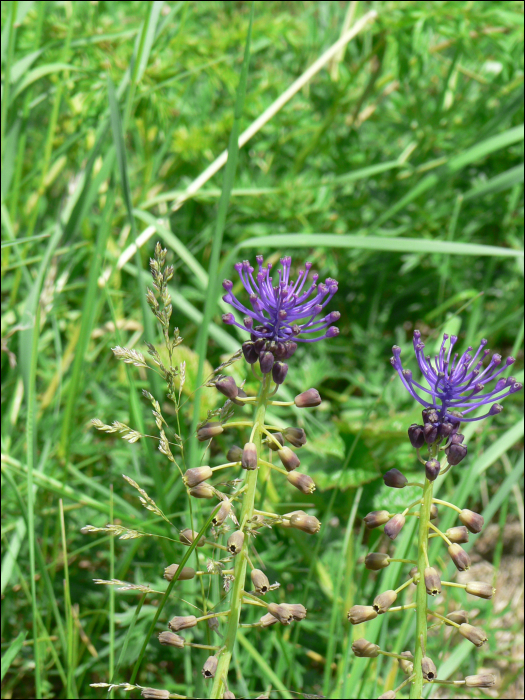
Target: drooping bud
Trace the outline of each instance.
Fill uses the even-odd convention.
[[[314,481],[307,475],[294,471],[287,474],[287,480],[300,491],[304,494],[310,494],[314,492],[316,487]]]
[[[300,461],[296,454],[288,447],[284,446],[278,452],[279,457],[283,465],[288,472],[292,472],[300,465]]]
[[[270,584],[268,579],[264,572],[259,569],[253,569],[251,573],[251,579],[254,586],[255,591],[264,595],[268,592],[270,588]]]
[[[390,518],[389,514],[387,510],[382,510],[378,511],[373,511],[369,513],[365,516],[364,521],[367,527],[371,529],[378,527],[386,523]]]
[[[441,466],[439,461],[435,459],[431,459],[425,463],[425,470],[426,478],[430,481],[435,481],[435,480],[439,474]]]
[[[464,571],[469,569],[471,564],[470,559],[467,553],[462,549],[460,545],[454,543],[448,547],[448,551],[456,567],[460,571]]]
[[[388,590],[383,593],[379,595],[374,599],[373,606],[374,610],[379,614],[385,613],[393,604],[397,598],[397,593],[393,590]]]
[[[197,498],[211,499],[215,497],[215,489],[210,485],[206,483],[201,483],[194,487],[189,490],[190,496]]]
[[[242,344],[242,350],[246,361],[251,365],[256,363],[258,359],[258,354],[256,350],[252,341],[247,341]]]
[[[197,439],[202,442],[202,441],[206,441],[222,433],[223,432],[223,428],[220,422],[212,422],[207,423],[201,427],[197,431]]]
[[[422,416],[424,424],[439,424],[439,415],[438,411],[434,408],[430,407],[423,410],[422,412]]]
[[[296,529],[298,529],[309,534],[315,534],[320,531],[321,524],[318,519],[314,516],[299,514],[296,513],[290,517],[290,526]]]
[[[211,523],[215,526],[218,526],[222,524],[231,511],[232,505],[230,500],[227,499],[223,501],[219,510],[213,518]]]
[[[277,361],[279,362],[275,362],[272,368],[272,376],[273,380],[277,385],[281,385],[285,380],[288,370],[288,366],[286,363]]]
[[[184,638],[172,632],[164,631],[159,634],[158,638],[161,645],[171,646],[177,648],[183,648],[185,644]]]
[[[436,505],[435,504],[431,504],[430,515],[430,520],[433,520],[437,518],[439,513],[438,514],[438,509]]]
[[[430,658],[425,656],[422,660],[421,663],[423,678],[429,681],[434,680],[437,676],[437,670],[435,665]]]
[[[169,628],[174,632],[193,627],[197,625],[197,618],[192,615],[190,616],[176,616],[171,619],[168,624]]]
[[[446,617],[446,619],[451,621],[448,623],[445,619],[445,624],[449,626],[453,626],[452,623],[455,623],[460,625],[464,623],[468,623],[468,612],[464,610],[460,610],[449,613]]]
[[[192,579],[195,577],[196,573],[194,569],[190,567],[183,567],[181,572],[178,578],[179,581]],[[171,581],[175,575],[179,568],[179,565],[173,564],[165,568],[164,573],[164,578],[169,581]]]
[[[302,620],[306,617],[307,611],[303,605],[299,604],[283,604],[283,606],[289,609],[292,615],[294,620],[298,621]]]
[[[394,468],[389,470],[383,475],[383,479],[386,486],[399,489],[404,488],[408,481],[406,477],[397,469]]]
[[[292,515],[296,514],[300,514],[306,516],[307,514],[305,511],[301,510],[297,510],[283,515],[283,521],[279,523],[280,526],[285,528],[289,528],[291,527],[290,523],[290,519]]]
[[[270,603],[268,606],[268,612],[276,618],[281,624],[288,625],[293,619],[293,614],[289,607],[290,606],[281,605],[274,603]]]
[[[468,529],[464,526],[456,526],[446,530],[445,535],[451,542],[459,544],[469,542],[469,533]]]
[[[244,448],[242,453],[241,462],[242,468],[249,470],[253,470],[257,469],[257,451],[255,443],[249,442],[244,445]]]
[[[141,696],[146,700],[168,700],[170,697],[170,691],[163,689],[158,689],[147,687],[143,687],[141,690]]]
[[[438,436],[438,424],[428,423],[424,425],[423,431],[424,437],[425,442],[429,445],[434,443]]]
[[[360,658],[374,658],[378,656],[380,647],[377,645],[370,642],[363,638],[355,640],[352,644],[352,650],[355,655]]]
[[[419,580],[419,571],[417,566],[415,566],[410,569],[409,576],[412,578],[414,585],[418,585],[417,584]]]
[[[447,421],[439,424],[439,429],[438,431],[440,436],[444,437],[448,437],[455,433],[459,427],[459,423],[454,423]]]
[[[426,567],[425,570],[424,577],[427,594],[434,596],[441,593],[441,581],[437,571],[434,567]]]
[[[422,447],[425,443],[424,431],[424,427],[416,424],[412,424],[408,429],[408,433],[409,439],[413,447],[418,449]]]
[[[356,605],[351,608],[348,612],[347,616],[351,624],[360,624],[365,622],[376,618],[378,614],[375,609],[371,606],[366,606]]]
[[[409,651],[405,651],[400,654],[405,659],[400,660],[400,666],[403,672],[407,675],[411,675],[413,671],[413,658],[414,660],[413,654]]]
[[[231,534],[227,541],[227,548],[231,554],[236,555],[241,551],[244,541],[245,536],[243,531],[239,530]]]
[[[283,437],[295,447],[298,448],[302,447],[307,441],[305,431],[300,428],[288,427],[283,430]]]
[[[495,686],[496,679],[494,675],[490,674],[480,674],[476,675],[468,676],[465,679],[465,683],[466,687],[489,688]]]
[[[481,647],[489,639],[483,630],[466,623],[460,625],[458,630],[462,636],[467,639],[477,647]]]
[[[185,529],[180,532],[180,542],[186,545],[191,545],[198,536],[197,532],[190,529]],[[197,543],[197,547],[202,547],[205,543],[204,537],[201,537]]]
[[[219,378],[215,383],[216,388],[225,396],[229,399],[233,399],[237,397],[238,393],[238,388],[234,379],[230,376],[225,376]]]
[[[268,351],[262,351],[259,356],[260,369],[263,374],[267,374],[272,370],[274,363],[274,357],[272,353]]]
[[[293,341],[286,341],[284,344],[285,351],[283,359],[289,359],[294,355],[296,351],[298,346],[296,345],[298,344]]]
[[[474,582],[476,581],[467,583],[466,588],[466,592],[472,595],[485,599],[491,599],[497,590],[490,585],[490,584],[482,582]]]
[[[284,444],[284,438],[280,432],[272,433],[272,437],[280,444],[281,448]],[[280,448],[272,438],[268,437],[267,442],[268,447],[273,451],[279,450]]]
[[[242,448],[234,444],[228,451],[227,456],[227,462],[240,462],[241,460],[243,451]]]
[[[459,518],[465,527],[466,526],[469,531],[475,534],[479,533],[482,529],[484,524],[484,518],[479,514],[467,509],[463,509],[459,515]]]
[[[254,348],[257,353],[258,357],[266,348],[267,344],[267,340],[264,338],[257,338],[254,343]]]
[[[459,443],[452,442],[450,446],[445,449],[445,453],[447,457],[448,461],[450,465],[455,466],[459,464],[466,456],[468,451],[467,446]]]
[[[259,621],[259,625],[262,627],[268,627],[272,625],[277,623],[278,621],[276,617],[270,613],[267,613],[261,617]]]
[[[384,531],[387,536],[392,540],[395,540],[405,523],[405,518],[402,514],[397,514],[389,520],[385,526]]]
[[[368,570],[377,571],[387,567],[390,562],[389,556],[384,553],[370,552],[365,558],[365,566]]]
[[[190,488],[194,487],[213,476],[213,472],[210,466],[203,466],[201,467],[191,468],[186,471],[183,477],[183,481],[186,486]]]
[[[295,397],[294,402],[296,406],[300,408],[313,407],[320,405],[321,401],[321,398],[318,391],[312,388]]]
[[[216,656],[209,656],[204,665],[202,669],[202,676],[206,679],[214,678],[217,668],[218,664],[218,660]]]

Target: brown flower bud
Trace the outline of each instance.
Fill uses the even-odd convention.
[[[384,531],[387,536],[392,540],[395,540],[405,523],[405,517],[400,514],[396,514],[389,520],[385,526]]]
[[[206,441],[222,433],[223,431],[222,425],[218,422],[208,422],[197,430],[197,439],[200,441]]]
[[[185,529],[180,532],[180,540],[183,544],[187,545],[191,545],[198,536],[197,532],[190,529]],[[204,537],[201,537],[197,544],[197,548],[198,547],[204,546],[205,542]]]
[[[463,636],[476,646],[481,647],[488,640],[487,636],[483,630],[466,623],[462,623],[457,631]]]
[[[445,449],[445,453],[448,461],[451,466],[456,466],[466,457],[468,450],[467,446],[456,442],[452,442],[450,446]]]
[[[264,374],[268,374],[272,370],[275,359],[273,354],[268,351],[262,351],[259,355],[259,361],[261,372]]]
[[[191,496],[196,498],[213,499],[216,494],[214,487],[206,483],[202,483],[188,490],[190,495]]]
[[[259,621],[259,625],[262,627],[267,627],[277,623],[278,619],[273,615],[270,613],[268,613],[261,617]]]
[[[290,526],[296,529],[298,529],[309,534],[315,534],[320,531],[321,524],[318,519],[314,516],[305,515],[301,514],[293,514],[290,518]]]
[[[437,571],[434,567],[426,567],[424,577],[427,594],[434,596],[441,593],[441,581]]]
[[[374,658],[378,656],[380,647],[377,645],[370,642],[363,638],[355,640],[352,644],[352,650],[355,655],[360,658],[364,657],[369,658]]]
[[[255,591],[264,595],[270,588],[270,584],[268,579],[264,572],[259,569],[253,569],[251,573],[251,579],[254,586]]]
[[[423,428],[423,426],[415,424],[413,424],[409,427],[408,432],[409,440],[414,448],[421,448],[425,443]]]
[[[183,567],[181,572],[178,578],[179,581],[185,580],[189,580],[194,578],[196,573],[194,569],[190,567]],[[170,581],[172,580],[179,568],[179,565],[173,564],[165,568],[164,574],[164,578]]]
[[[378,696],[378,700],[395,700],[396,696],[396,693],[392,690],[388,690],[390,691],[386,691],[383,695]]]
[[[268,606],[268,612],[276,618],[280,622],[285,625],[288,625],[293,619],[293,614],[289,607],[290,606],[281,605],[274,603],[270,603]]]
[[[258,352],[255,350],[253,341],[247,341],[242,344],[242,349],[245,359],[249,364],[253,364],[257,362],[258,358]]]
[[[295,447],[298,448],[302,447],[307,441],[305,432],[302,428],[286,427],[283,432],[283,437]]]
[[[149,700],[166,700],[170,698],[170,691],[163,689],[156,689],[148,687],[143,687],[141,690],[141,694],[144,699]]]
[[[491,599],[497,590],[489,584],[481,582],[469,582],[466,586],[466,592],[472,595],[485,599]]]
[[[257,451],[255,443],[249,442],[244,445],[244,447],[241,460],[241,464],[244,469],[251,470],[255,470],[257,467]]]
[[[213,475],[212,469],[208,466],[204,466],[200,467],[192,468],[186,471],[183,477],[183,481],[186,486],[190,488],[194,487],[208,479]]]
[[[386,523],[390,518],[389,514],[387,510],[381,510],[379,511],[373,511],[369,513],[365,516],[364,521],[367,527],[371,529],[375,528],[382,525]]]
[[[237,397],[239,391],[235,381],[232,376],[225,376],[219,378],[215,383],[216,388],[225,396],[229,399],[233,399]]]
[[[417,583],[419,579],[419,571],[417,566],[413,566],[415,567],[412,567],[409,573],[409,575],[413,580],[414,585],[417,585]]]
[[[292,472],[300,465],[300,461],[296,454],[289,448],[285,446],[278,450],[278,454],[281,461],[283,465],[288,472]]]
[[[460,625],[464,623],[468,623],[468,612],[464,610],[460,610],[449,613],[446,618],[452,622],[447,622],[445,619],[445,624],[449,626],[454,626],[450,623],[455,623]]]
[[[296,510],[298,511],[293,511],[289,513],[287,513],[282,516],[284,519],[279,524],[281,527],[288,528],[292,527],[290,523],[290,519],[292,515],[296,514],[307,515],[304,510]]]
[[[429,681],[434,680],[437,676],[437,671],[436,667],[434,663],[430,658],[425,656],[422,660],[421,665],[422,668],[423,678]]]
[[[403,672],[407,675],[411,675],[413,671],[413,662],[414,658],[412,653],[409,651],[405,651],[400,654],[405,659],[400,660],[400,666]]]
[[[280,449],[273,439],[272,440],[269,436],[267,439],[267,444],[269,448],[273,451],[276,451]],[[273,438],[278,441],[279,444],[280,442],[281,448],[284,444],[284,439],[281,433],[279,432],[274,432],[276,433],[272,433]]]
[[[466,687],[490,688],[494,686],[496,682],[495,676],[491,674],[480,674],[476,675],[468,676],[465,679],[465,683]]]
[[[192,615],[190,616],[176,616],[171,619],[168,624],[169,628],[174,632],[193,627],[197,625],[197,618]]]
[[[303,620],[306,616],[307,612],[306,608],[300,604],[282,604],[282,606],[288,609],[292,615],[293,619],[297,621]]]
[[[234,444],[228,451],[227,456],[227,462],[240,462],[241,460],[243,451],[242,448]]]
[[[312,388],[295,397],[294,402],[296,406],[300,408],[313,407],[320,405],[321,401],[321,398],[318,391]]]
[[[348,612],[347,616],[351,624],[360,624],[365,622],[376,618],[378,614],[375,609],[371,606],[366,606],[356,605],[351,608]]]
[[[278,385],[282,384],[285,380],[288,370],[288,364],[278,361],[273,365],[272,370],[272,377],[274,382]]]
[[[375,571],[385,568],[389,565],[390,561],[389,556],[384,553],[370,552],[365,558],[365,567],[370,570]]]
[[[314,492],[316,487],[314,482],[312,478],[305,474],[300,473],[296,471],[293,471],[287,474],[287,480],[300,491],[304,494],[310,494]]]
[[[460,571],[464,571],[469,569],[471,564],[470,559],[467,553],[462,549],[460,545],[455,543],[448,546],[448,551],[456,567]]]
[[[425,441],[428,445],[432,444],[436,441],[438,434],[438,425],[430,423],[424,424],[423,433]]]
[[[468,529],[464,526],[457,526],[447,529],[445,533],[446,537],[453,543],[459,544],[469,542],[469,533]]]
[[[386,486],[394,488],[404,488],[408,481],[406,477],[397,469],[390,469],[383,475],[383,479]]]
[[[439,474],[441,466],[439,461],[435,459],[431,459],[425,463],[425,470],[426,478],[430,481],[435,481],[435,480]]]
[[[374,599],[373,606],[374,610],[379,614],[383,614],[393,605],[397,598],[397,593],[393,590],[388,590],[383,593],[379,595]]]
[[[227,499],[223,501],[219,510],[213,518],[211,523],[215,526],[219,526],[223,523],[230,512],[232,507],[232,504],[230,500]]]
[[[233,692],[229,690],[228,690],[224,692],[223,697],[225,699],[235,699],[235,696]]]
[[[475,534],[479,533],[482,529],[484,524],[484,518],[479,514],[467,509],[463,509],[459,515],[459,518],[465,527],[466,526],[469,531]]]
[[[171,646],[178,648],[183,648],[185,644],[184,638],[172,632],[165,631],[158,634],[158,638],[161,645]]]
[[[245,534],[240,530],[233,532],[230,536],[227,541],[227,548],[231,554],[236,555],[241,551],[244,542]]]
[[[217,656],[209,656],[204,665],[202,670],[202,674],[205,679],[214,678],[217,669],[218,661]]]
[[[433,520],[437,518],[439,513],[438,514],[438,509],[436,505],[434,504],[431,505],[430,514],[430,520]]]

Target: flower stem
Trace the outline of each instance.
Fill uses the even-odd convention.
[[[210,694],[210,698],[222,698],[225,691],[228,672],[238,629],[247,567],[247,553],[249,542],[248,536],[244,542],[242,550],[235,559],[234,578],[231,601],[231,610],[228,620],[224,647],[220,655],[213,685]],[[255,406],[255,414],[252,425],[258,425],[253,438],[259,458],[261,453],[262,432],[271,382],[266,374],[261,385]],[[240,518],[241,523],[253,517],[255,496],[257,481],[258,469],[247,471],[246,480],[247,488],[243,498],[243,503]]]
[[[410,699],[422,698],[423,679],[421,663],[423,658],[426,654],[427,636],[427,595],[424,574],[428,559],[428,535],[433,489],[433,482],[426,479],[425,482],[420,510],[418,544],[418,571],[420,575],[417,585],[416,600],[417,607],[416,614],[416,642],[414,658],[414,670],[415,676],[410,691]]]

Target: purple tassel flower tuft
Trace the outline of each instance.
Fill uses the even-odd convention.
[[[232,313],[224,314],[223,321],[229,325],[235,325],[250,333],[252,342],[261,339],[276,343],[291,343],[285,348],[278,347],[278,352],[283,355],[277,359],[285,359],[291,355],[295,349],[295,342],[315,342],[322,339],[335,337],[339,332],[338,328],[330,325],[340,319],[340,312],[334,311],[318,318],[337,291],[338,285],[334,279],[327,278],[324,283],[318,284],[318,274],[314,272],[310,286],[305,285],[312,264],[307,262],[304,269],[299,271],[296,282],[290,281],[291,263],[291,256],[284,256],[280,261],[282,267],[275,281],[271,274],[272,263],[263,266],[263,256],[257,255],[258,271],[254,277],[254,269],[248,261],[236,263],[235,267],[249,296],[251,309],[240,303],[232,293],[233,283],[227,279],[222,283],[226,293],[222,299],[246,316],[241,324],[237,323]],[[323,330],[324,334],[318,337],[303,337]]]
[[[511,377],[498,379],[492,389],[486,389],[487,385],[494,380],[515,361],[513,357],[508,357],[502,365],[501,355],[494,354],[486,368],[483,368],[483,361],[490,351],[485,348],[488,340],[482,340],[477,351],[472,355],[473,348],[469,346],[460,358],[457,352],[452,357],[452,350],[458,337],[445,334],[438,354],[433,359],[424,353],[425,346],[421,339],[421,332],[416,330],[413,339],[414,350],[419,367],[429,387],[426,388],[414,380],[410,370],[403,369],[400,357],[401,349],[394,345],[391,363],[398,373],[406,389],[425,408],[424,415],[431,416],[431,409],[435,409],[437,421],[432,420],[424,426],[430,434],[424,436],[427,443],[436,439],[440,425],[445,424],[445,433],[454,431],[447,423],[472,422],[500,412],[503,408],[496,402],[521,389],[523,385]],[[492,404],[488,412],[478,417],[464,417],[469,413],[487,404]]]

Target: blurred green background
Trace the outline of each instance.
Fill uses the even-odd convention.
[[[339,337],[298,350],[285,385],[289,396],[315,385],[325,401],[315,413],[274,411],[278,419],[307,428],[302,464],[319,486],[310,500],[273,478],[267,494],[279,513],[306,502],[324,525],[317,537],[275,528],[256,540],[257,550],[283,594],[307,605],[309,616],[297,627],[244,632],[229,681],[237,696],[252,697],[272,685],[272,696],[375,697],[402,682],[396,660],[353,659],[347,609],[404,579],[401,565],[378,577],[363,569],[363,554],[385,546],[380,532],[365,533],[360,520],[373,507],[406,502],[406,492],[386,493],[380,474],[393,466],[415,472],[419,467],[405,439],[407,425],[418,419],[417,407],[391,374],[391,345],[399,344],[408,359],[414,327],[435,343],[445,329],[457,333],[464,347],[487,337],[491,348],[518,358],[512,374],[523,380],[523,6],[522,2],[256,2],[247,86],[239,128],[246,129],[352,26],[373,9],[377,14],[240,148],[217,271],[211,253],[224,174],[221,169],[189,196],[184,192],[228,147],[251,7],[247,2],[2,2],[2,655],[2,698],[35,698],[35,679],[45,697],[104,697],[89,683],[108,682],[120,658],[117,682],[127,681],[159,599],[147,595],[131,634],[126,637],[140,594],[94,586],[93,578],[116,578],[162,590],[162,568],[181,557],[180,545],[147,537],[129,541],[79,533],[86,523],[102,527],[113,517],[124,526],[173,537],[173,533],[143,509],[121,475],[133,477],[179,526],[189,524],[187,499],[179,478],[151,440],[133,444],[94,432],[90,419],[117,420],[157,434],[142,388],[161,399],[163,390],[156,377],[117,363],[110,349],[117,344],[141,350],[161,337],[144,309],[148,262],[159,239],[176,271],[171,286],[175,322],[184,338],[178,359],[188,362],[187,393],[195,388],[198,360],[195,349],[209,282],[233,276],[232,262],[264,253],[275,263],[284,253],[339,281],[339,291],[329,308],[341,312]],[[449,588],[434,604],[439,612],[468,605],[491,639],[481,651],[439,629],[429,637],[441,678],[461,678],[482,668],[498,675],[497,697],[522,697],[523,504],[522,394],[506,399],[504,413],[469,428],[469,457],[442,484],[448,498],[486,515],[486,533],[471,539],[475,578],[494,581],[499,591],[493,601],[465,600],[464,592]],[[163,649],[152,639],[137,682],[198,698],[208,695],[199,672],[207,653]],[[366,628],[367,638],[397,652],[413,646],[413,618],[385,614]],[[243,336],[222,325],[218,304],[209,327],[208,372],[235,351]],[[167,617],[203,606],[192,580],[179,587]],[[219,402],[215,391],[207,388],[202,394],[202,416]],[[437,697],[476,696],[478,691],[442,690],[426,688]],[[188,439],[192,415],[189,402],[182,434]],[[241,362],[231,369],[237,380],[248,376]],[[39,641],[35,664],[32,618]],[[447,567],[436,547],[434,557],[443,570]],[[217,442],[226,451],[233,435]],[[138,235],[139,251],[127,252]],[[197,503],[198,519],[209,509]],[[397,546],[408,548],[409,532]]]

